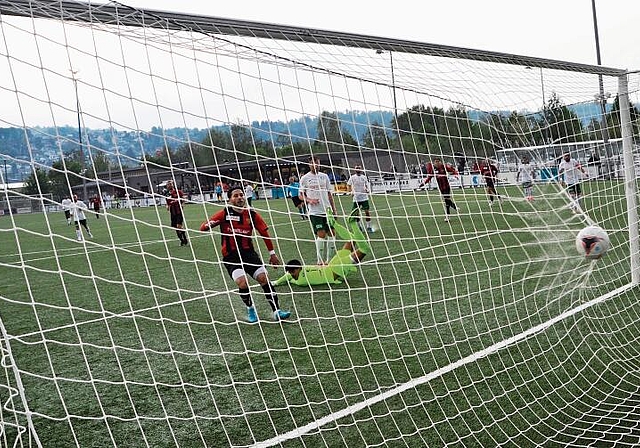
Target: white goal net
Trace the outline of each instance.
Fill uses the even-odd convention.
[[[119,3],[100,5],[60,1],[0,0],[0,157],[5,187],[0,198],[0,318],[2,365],[0,421],[2,446],[351,446],[630,446],[640,444],[638,258],[637,188],[640,75],[625,70],[366,36],[129,8]],[[590,224],[604,228],[611,247],[599,260],[586,260],[576,249],[576,234]],[[250,240],[260,260],[248,259]],[[13,188],[7,179],[23,181]]]

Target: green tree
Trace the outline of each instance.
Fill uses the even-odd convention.
[[[82,179],[79,174],[82,170],[82,166],[80,162],[77,158],[66,158],[53,162],[51,169],[48,173],[48,179],[50,183],[51,192],[56,200],[60,200],[71,195],[71,187],[82,183]]]
[[[94,174],[109,171],[111,164],[108,157],[104,152],[100,151],[92,157],[92,170]],[[93,178],[98,177],[94,175]]]
[[[363,146],[367,148],[384,149],[390,149],[390,138],[387,133],[387,129],[377,122],[373,122],[367,129],[367,131],[362,135]]]
[[[40,168],[36,168],[26,179],[24,189],[23,187],[23,192],[28,195],[33,195],[46,194],[51,193],[51,187],[47,172]]]
[[[317,127],[318,140],[321,146],[324,146],[328,152],[334,152],[341,151],[343,147],[342,134],[339,121],[335,113],[331,113],[327,111],[323,111],[319,117]]]
[[[585,130],[580,119],[575,112],[571,110],[563,103],[554,91],[549,99],[543,112],[543,116],[544,123],[540,126],[547,130],[546,138],[548,142],[553,143],[579,142],[584,140],[586,136]]]
[[[622,138],[622,133],[620,115],[620,103],[619,96],[616,95],[610,112],[606,116],[607,129],[609,138]],[[640,111],[629,101],[629,109],[632,128],[632,133],[635,137],[639,134],[640,120]]]

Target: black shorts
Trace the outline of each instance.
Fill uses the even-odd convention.
[[[577,183],[579,184],[568,185],[567,188],[567,189],[570,194],[577,195],[581,195],[582,193],[581,188],[581,184]]]
[[[71,217],[71,213],[70,210],[64,210],[65,216],[67,219]]]
[[[171,214],[171,227],[177,227],[177,225],[182,225],[184,221],[183,215],[181,214]]]
[[[295,206],[295,207],[299,207],[303,202],[298,196],[292,196],[291,198]]]
[[[247,274],[252,277],[259,268],[263,267],[263,263],[259,255],[253,250],[249,251],[244,251],[240,254],[237,250],[223,258],[223,263],[229,274],[231,276],[234,271],[238,269],[242,270]]]

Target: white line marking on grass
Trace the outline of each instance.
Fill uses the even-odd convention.
[[[636,286],[632,284],[628,284],[561,314],[524,332],[506,339],[439,369],[419,378],[415,379],[362,402],[348,407],[340,411],[333,413],[306,425],[264,441],[256,443],[255,447],[270,447],[301,436],[318,429],[327,424],[353,414],[368,407],[433,380],[460,367],[495,353],[504,348],[517,343],[547,329],[553,325],[565,319],[581,312],[595,305],[603,302]]]

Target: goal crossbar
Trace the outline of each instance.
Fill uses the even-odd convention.
[[[117,3],[99,5],[81,2],[59,1],[0,0],[0,14],[30,17],[51,17],[52,10],[57,11],[66,20],[90,23],[95,22],[114,24],[114,17],[117,17],[117,24],[122,26],[147,27],[166,29],[196,31],[208,34],[219,34],[321,44],[356,47],[366,49],[413,53],[425,55],[499,63],[513,65],[537,67],[611,76],[621,76],[627,72],[623,69],[498,52],[435,44],[416,41],[293,26],[262,22],[241,20],[164,11],[160,10],[134,8]]]

